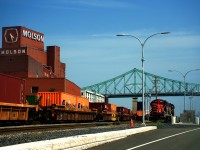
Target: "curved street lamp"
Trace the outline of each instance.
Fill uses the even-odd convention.
[[[186,98],[186,77],[188,74],[189,73],[193,71],[199,71],[200,69],[195,69],[187,71],[184,75],[182,72],[175,70],[167,70],[170,72],[178,72],[179,74],[183,76],[184,80],[184,111],[185,109],[186,101],[185,96]]]
[[[118,34],[115,36],[129,36],[134,38],[138,40],[142,48],[142,60],[141,58],[142,64],[142,104],[143,108],[142,119],[142,123],[145,127],[145,123],[144,108],[144,60],[145,62],[144,57],[144,46],[147,41],[147,40],[156,35],[161,34],[168,34],[171,32],[158,32],[160,33],[156,33],[151,35],[144,40],[144,42],[143,42],[138,38],[135,36],[127,34]]]

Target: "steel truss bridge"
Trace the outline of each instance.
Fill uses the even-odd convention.
[[[82,90],[88,90],[97,93],[105,95],[107,98],[126,97],[142,97],[142,71],[138,69],[135,68],[123,74],[109,80],[92,85],[91,86],[83,87]],[[145,96],[151,95],[152,96],[183,96],[185,91],[187,96],[200,96],[200,84],[190,83],[185,83],[184,85],[184,82],[166,78],[149,73],[145,72],[144,75],[144,84]]]

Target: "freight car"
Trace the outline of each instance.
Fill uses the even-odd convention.
[[[82,97],[61,92],[40,92],[36,95],[26,96],[25,93],[26,81],[23,79],[3,74],[0,74],[0,113],[0,123],[9,122],[20,122],[39,121],[43,122],[50,121],[58,122],[59,121],[74,121],[72,122],[81,121],[93,121],[97,113],[89,111],[89,103],[88,99]]]
[[[78,96],[77,96],[62,92],[38,92],[37,94],[38,102],[37,102],[40,109],[39,114],[39,120],[42,121],[46,121],[61,122],[65,121],[70,122],[78,122],[93,121],[96,115],[96,113],[91,111],[89,108],[89,100],[85,98]]]
[[[118,107],[118,110],[115,104],[103,103],[89,103],[89,99],[81,97],[62,92],[38,92],[37,95],[26,96],[27,102],[26,104],[6,103],[0,103],[1,111],[1,115],[0,120],[9,121],[16,121],[20,122],[24,121],[29,122],[34,121],[38,121],[44,123],[70,122],[106,121],[116,121],[120,119],[121,121],[125,121],[130,119],[130,113],[131,111],[124,107]]]
[[[26,103],[25,94],[25,80],[20,78],[15,77],[3,74],[0,73],[0,122],[3,123],[8,121],[12,122],[19,121],[28,121],[29,117],[29,112],[37,112],[38,108],[36,105],[29,105]]]
[[[33,121],[48,122],[80,122],[100,120],[105,121],[115,121],[120,119],[121,121],[130,119],[129,114],[131,111],[126,108],[122,107],[117,108],[116,104],[102,103],[90,103],[88,98],[86,98],[79,96],[70,94],[63,92],[38,92],[32,95],[25,95],[25,80],[18,78],[2,74],[0,74],[0,84],[1,82],[0,89],[1,92],[0,97],[0,123],[5,122],[29,122]]]
[[[25,102],[25,80],[20,78],[15,77],[3,74],[0,73],[0,102],[11,103],[24,104]]]
[[[141,101],[138,102],[137,100],[135,101],[134,102],[133,115],[133,120],[137,120],[141,121],[142,119],[143,109],[143,105]],[[146,115],[145,116],[146,118]]]
[[[96,116],[95,119],[97,121],[116,121],[117,119],[117,115],[116,106],[115,104],[111,104],[103,102],[97,103],[99,102],[90,102],[89,104],[89,108],[94,112],[96,112]]]
[[[174,105],[170,103],[165,100],[160,99],[157,99],[153,100],[150,104],[151,109],[150,112],[150,120],[163,120],[168,122],[169,120],[170,122],[171,116],[174,116],[174,109],[175,109]]]
[[[127,108],[123,107],[117,107],[117,117],[119,121],[130,121],[131,119],[132,114],[131,116],[131,110]]]

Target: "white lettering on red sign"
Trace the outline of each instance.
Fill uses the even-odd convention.
[[[27,30],[23,30],[22,33],[23,36],[28,38],[34,40],[41,42],[44,42],[44,36],[43,36],[40,34],[35,33]]]
[[[9,55],[22,54],[26,54],[26,49],[18,49],[14,50],[1,50],[0,53],[2,55]]]

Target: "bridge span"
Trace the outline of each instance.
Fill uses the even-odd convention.
[[[88,90],[97,93],[105,95],[107,98],[128,97],[142,97],[142,71],[138,69],[135,68],[125,73],[113,78],[93,85],[81,88],[83,89],[81,90]],[[185,83],[181,81],[170,79],[156,75],[146,72],[144,74],[144,82],[145,96],[150,96],[148,95],[155,96],[183,96],[185,91],[187,96],[200,96],[200,84],[192,83]]]

